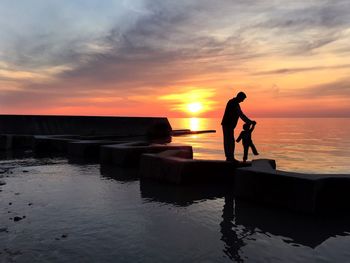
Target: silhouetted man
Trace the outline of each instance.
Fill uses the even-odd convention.
[[[229,100],[227,104],[221,124],[223,129],[224,149],[227,162],[228,161],[237,161],[234,157],[235,143],[234,134],[234,130],[238,122],[238,119],[241,118],[245,123],[249,123],[253,124],[257,122],[251,120],[246,116],[243,113],[241,109],[239,104],[245,100],[246,96],[245,92],[239,92],[236,97]]]

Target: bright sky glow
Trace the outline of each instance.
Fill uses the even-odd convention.
[[[59,114],[191,117],[195,113],[201,117],[221,117],[227,101],[239,91],[245,91],[248,96],[242,107],[249,116],[306,116],[350,117],[350,1],[346,0],[297,0],[289,1],[251,0],[247,1],[233,0],[204,1],[194,0],[108,0],[28,0],[24,1],[2,0],[0,11],[0,114]]]

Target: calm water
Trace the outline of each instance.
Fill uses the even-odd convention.
[[[292,171],[316,173],[350,173],[350,118],[307,118],[303,119],[299,118],[286,118],[282,119],[276,118],[264,118],[255,120],[258,122],[253,134],[253,140],[260,154],[259,156],[253,156],[250,151],[249,158],[270,158],[276,160],[278,169]],[[185,137],[174,137],[173,141],[193,145],[195,158],[206,159],[224,159],[222,137],[222,133],[219,119],[189,118],[181,119],[170,119],[173,129],[186,128],[196,130],[216,129],[216,133],[187,136]],[[242,151],[243,149],[241,144],[236,144],[236,158],[241,160],[243,155]],[[235,131],[236,138],[242,129],[242,123],[239,123]]]
[[[68,164],[66,159],[35,159],[27,157],[14,160],[0,160],[0,262],[233,262],[350,262],[350,216],[325,215],[316,217],[290,213],[286,211],[266,208],[234,199],[224,186],[214,186],[178,187],[146,181],[140,181],[137,177],[137,170],[116,170],[112,174],[102,175],[99,165],[78,165]],[[345,171],[348,151],[343,143],[338,142],[340,138],[349,146],[346,131],[335,127],[349,127],[349,120],[332,120],[334,125],[326,129],[318,120],[288,121],[289,129],[281,127],[283,120],[259,120],[254,139],[262,157],[276,158],[281,169],[292,169],[308,165],[306,170],[317,171],[322,167],[322,171]],[[174,138],[177,141],[194,143],[196,158],[222,158],[220,132],[216,134],[207,134]],[[335,169],[323,164],[311,164],[306,160],[313,160],[310,155],[318,156],[329,163],[338,163]],[[213,128],[209,122],[192,121],[193,129]],[[187,128],[180,121],[178,128]],[[17,222],[13,220],[16,216],[23,218]],[[292,165],[292,156],[298,164]],[[307,129],[300,129],[301,122]],[[286,142],[296,141],[297,145]],[[174,128],[178,127],[172,122]]]

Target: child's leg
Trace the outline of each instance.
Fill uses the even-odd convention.
[[[244,149],[243,161],[245,162],[248,158],[248,155],[249,145],[243,145]]]
[[[254,144],[252,143],[251,142],[250,146],[254,155],[259,155],[259,154]]]

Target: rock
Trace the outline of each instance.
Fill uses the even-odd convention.
[[[16,222],[17,222],[23,219],[22,217],[16,216],[12,219]]]

